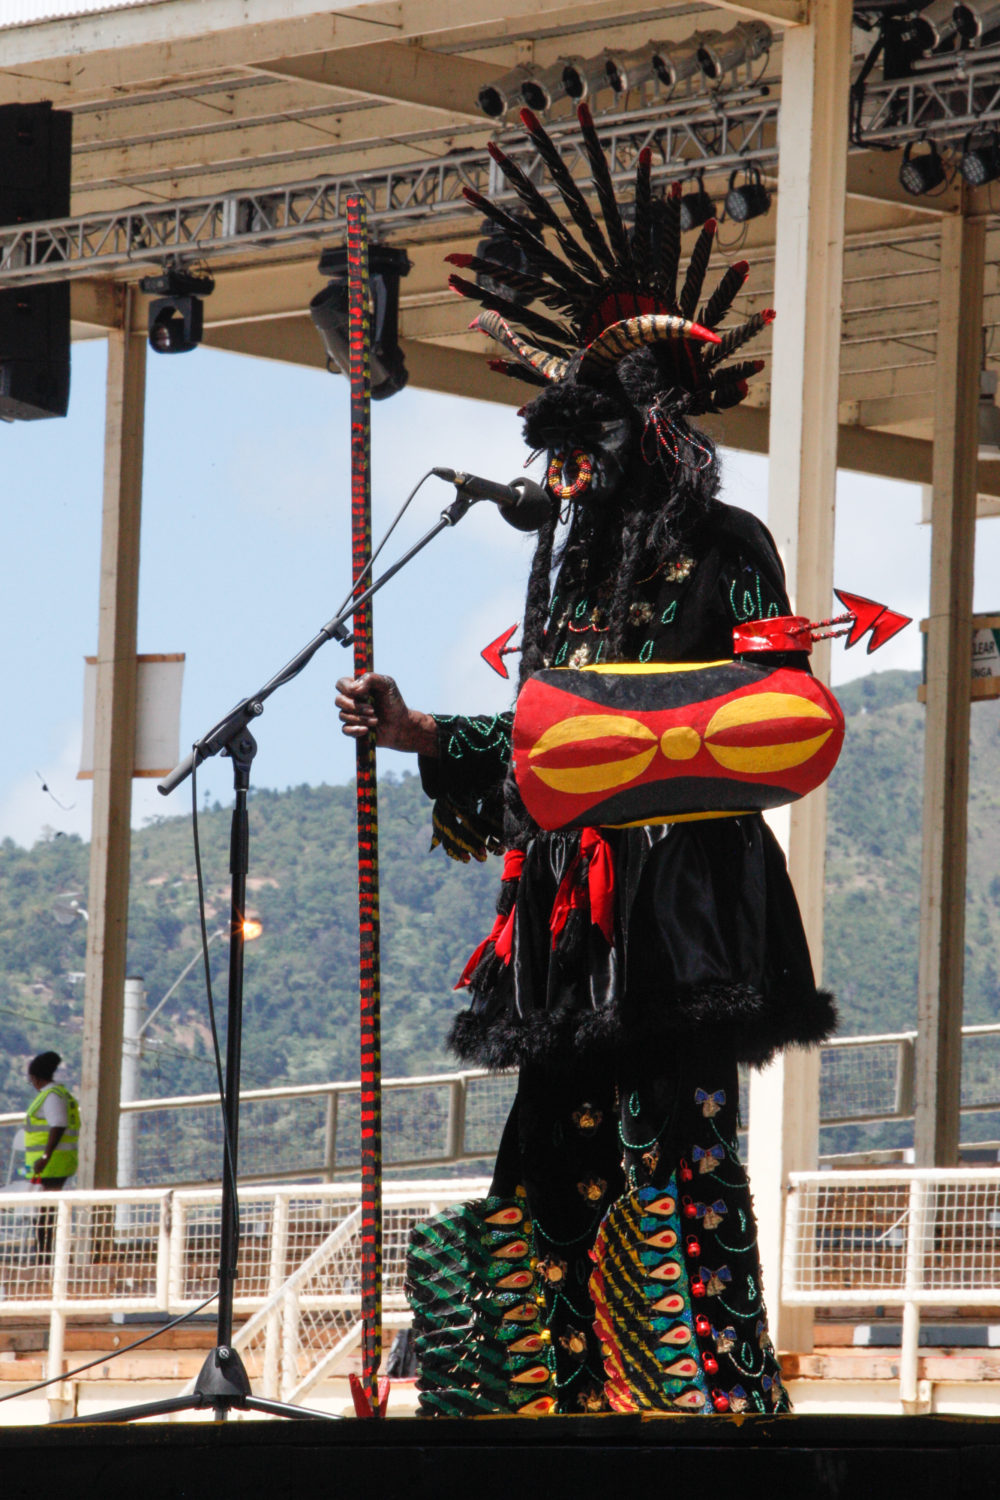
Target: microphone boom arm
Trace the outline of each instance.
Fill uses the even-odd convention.
[[[332,619],[278,672],[255,693],[243,699],[194,744],[191,751],[156,787],[165,797],[185,780],[203,761],[226,750],[228,746],[254,719],[263,713],[264,702],[281,686],[297,677],[321,647],[336,638],[344,648],[353,644],[353,635],[346,629],[346,622],[392,578],[442,531],[455,526],[469,510],[474,498],[460,490],[455,499],[443,510],[437,523],[363,592]]]

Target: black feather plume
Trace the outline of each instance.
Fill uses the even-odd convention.
[[[511,299],[489,291],[452,273],[449,279],[449,286],[460,295],[475,301],[484,308],[493,311],[531,331],[535,336],[535,341],[548,341],[552,353],[563,354],[572,350],[575,344],[574,332],[569,327],[532,310]]]
[[[525,108],[521,113],[521,119],[553,182],[560,193],[572,218],[577,225],[594,255],[608,272],[615,270],[615,261],[598,223],[555,145],[534,114]]]
[[[651,184],[650,174],[651,164],[651,150],[645,146],[640,152],[637,160],[634,205],[633,258],[638,278],[643,282],[648,279],[651,269],[652,235]]]
[[[632,258],[627,236],[616,199],[607,159],[602,148],[589,110],[585,104],[578,106],[578,117],[595,187],[601,207],[611,247],[622,270],[632,269]]]
[[[664,297],[670,305],[675,305],[681,246],[680,219],[680,184],[673,184],[669,193],[661,204],[661,237],[654,273],[660,283]]]
[[[705,307],[699,315],[697,320],[701,325],[714,331],[721,320],[729,310],[735,297],[742,287],[749,273],[749,265],[745,260],[735,263],[728,268]]]
[[[692,318],[701,293],[712,250],[716,226],[715,219],[709,219],[703,226],[693,248],[679,302],[682,315],[687,318]]]
[[[510,267],[500,262],[472,254],[455,252],[446,256],[445,261],[463,270],[468,270],[508,287],[528,300],[538,300],[554,310],[563,311],[575,309],[575,304],[565,291],[542,278]]]
[[[558,217],[553,208],[516,164],[494,143],[489,142],[488,151],[522,201],[538,220],[546,225],[555,233],[570,262],[581,275],[598,283],[604,275],[595,260],[581,247]]]
[[[502,228],[516,244],[522,248],[536,273],[542,274],[566,289],[576,301],[586,302],[592,294],[592,288],[556,255],[520,220],[469,187],[464,187],[462,196],[493,223]]]

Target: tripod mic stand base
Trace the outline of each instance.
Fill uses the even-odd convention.
[[[197,1378],[191,1399],[199,1406],[208,1405],[219,1407],[243,1406],[251,1393],[251,1385],[243,1362],[238,1352],[229,1346],[218,1346],[211,1351],[205,1360]]]
[[[301,1407],[252,1394],[249,1378],[239,1352],[228,1346],[218,1346],[209,1353],[199,1373],[193,1391],[187,1394],[91,1416],[70,1418],[50,1425],[64,1426],[123,1422],[213,1407],[217,1421],[224,1421],[231,1410],[248,1410],[294,1419],[341,1421],[341,1415]]]

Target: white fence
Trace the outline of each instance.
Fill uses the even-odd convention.
[[[784,1304],[831,1307],[898,1307],[903,1310],[899,1392],[904,1403],[916,1403],[921,1310],[932,1307],[964,1308],[995,1307],[1000,1301],[1000,1170],[961,1168],[791,1173],[790,1177],[781,1296]]]
[[[66,1318],[124,1313],[183,1313],[199,1306],[216,1288],[221,1215],[219,1190],[67,1192],[51,1196],[28,1192],[0,1196],[0,1312],[6,1318],[27,1315],[49,1319],[48,1376],[63,1374]],[[277,1399],[296,1400],[354,1351],[360,1332],[360,1188],[354,1183],[308,1187],[245,1188],[240,1195],[241,1243],[233,1312],[246,1320],[232,1342],[243,1351],[256,1393]],[[388,1329],[410,1322],[402,1290],[409,1227],[451,1202],[484,1194],[489,1184],[482,1178],[391,1185],[385,1191],[383,1227],[383,1308]],[[50,1409],[61,1416],[73,1399],[67,1382],[51,1388]]]

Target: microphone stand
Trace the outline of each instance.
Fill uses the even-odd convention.
[[[191,752],[157,787],[166,796],[208,758],[219,753],[232,759],[235,797],[230,842],[231,910],[225,1079],[223,1109],[225,1123],[218,1272],[217,1343],[205,1360],[192,1393],[65,1421],[60,1426],[126,1421],[212,1407],[217,1421],[225,1421],[233,1408],[292,1418],[340,1420],[339,1416],[253,1395],[243,1360],[232,1346],[233,1300],[238,1258],[237,1169],[243,1002],[244,921],[249,855],[249,826],[247,808],[250,772],[258,746],[248,727],[274,691],[297,676],[321,647],[334,638],[346,647],[353,642],[345,622],[439,534],[461,520],[477,497],[459,490],[454,500],[442,511],[438,522],[411,548],[319,631],[288,663],[259,690],[242,700],[194,745]]]

